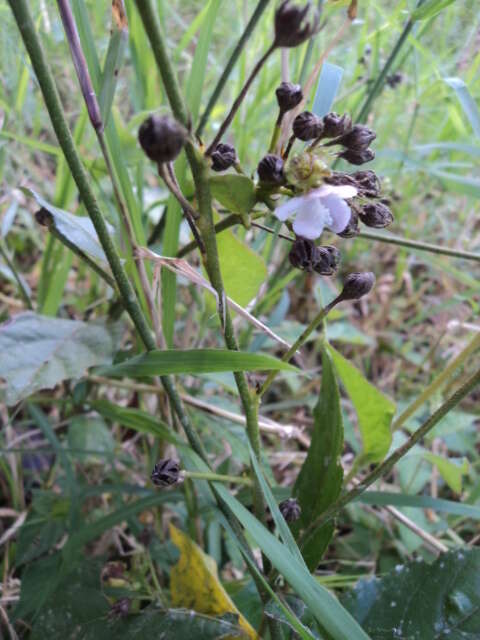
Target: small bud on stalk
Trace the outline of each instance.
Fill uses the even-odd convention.
[[[334,274],[338,268],[341,256],[339,250],[335,247],[328,245],[316,247],[315,258],[314,271],[323,276],[330,276]]]
[[[342,135],[326,144],[325,146],[340,145],[345,147],[348,149],[358,151],[362,151],[366,150],[372,141],[376,139],[376,133],[368,127],[357,123],[353,128]]]
[[[303,97],[301,86],[298,84],[294,84],[290,82],[282,82],[276,90],[276,96],[280,111],[282,115],[294,108],[302,101]]]
[[[371,272],[356,272],[348,275],[345,280],[343,289],[336,301],[342,301],[359,299],[369,293],[373,287],[375,282],[375,275]]]
[[[326,138],[332,138],[344,135],[347,132],[352,128],[352,122],[350,117],[347,113],[340,117],[336,112],[327,113],[323,118],[323,122],[324,128],[322,136]]]
[[[283,171],[284,164],[283,160],[279,156],[272,154],[267,154],[259,163],[257,169],[260,181],[264,183],[275,185],[279,185],[284,183],[285,179]]]
[[[170,162],[176,159],[185,144],[187,137],[187,131],[183,126],[170,116],[164,116],[152,115],[143,122],[139,129],[138,138],[141,146],[147,156],[153,161],[159,164]]]
[[[366,150],[359,151],[352,149],[348,149],[338,154],[338,157],[341,158],[354,165],[361,165],[371,161],[375,158],[375,152],[371,149],[367,148]]]
[[[299,114],[295,119],[293,123],[293,132],[295,137],[303,141],[307,141],[318,138],[322,135],[324,126],[321,118],[310,112],[306,111]]]
[[[307,40],[313,35],[318,32],[319,24],[319,15],[315,15],[312,21],[306,21],[305,19],[310,10],[310,2],[303,8],[298,7],[289,0],[284,0],[275,13],[274,23],[275,33],[274,44],[275,48],[283,47],[288,48],[295,47],[301,44]]]
[[[219,143],[211,155],[212,164],[211,169],[217,172],[225,171],[236,163],[237,159],[235,148],[231,145],[227,143]]]
[[[297,500],[293,498],[290,498],[283,501],[279,504],[279,508],[282,515],[284,519],[288,522],[293,522],[299,519],[301,515],[301,508]]]
[[[170,459],[160,459],[155,465],[150,477],[152,481],[156,486],[165,487],[175,484],[178,480],[180,471],[179,464],[176,460]]]
[[[351,205],[351,215],[350,220],[347,225],[343,231],[337,234],[338,235],[343,238],[351,238],[357,236],[359,233],[358,215]]]
[[[393,220],[393,215],[390,209],[385,205],[380,202],[373,203],[364,205],[359,211],[359,216],[362,223],[369,227],[376,228],[384,228],[391,224]]]

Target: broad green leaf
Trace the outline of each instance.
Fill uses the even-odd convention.
[[[84,463],[98,463],[103,464],[105,456],[110,456],[114,453],[115,443],[111,433],[104,421],[100,416],[94,416],[81,415],[72,417],[68,429],[68,447],[74,450],[73,455],[77,458],[81,459]],[[81,449],[89,451],[99,451],[98,455],[93,454],[86,452],[74,452]]]
[[[225,174],[223,175],[215,175],[210,178],[210,184],[212,195],[218,202],[231,212],[239,214],[248,214],[253,208],[256,201],[255,186],[252,180],[246,176],[237,174]]]
[[[100,375],[138,377],[186,373],[195,374],[228,371],[286,370],[295,371],[294,367],[271,356],[267,355],[217,349],[197,349],[193,350],[156,350],[137,356],[119,364],[100,369]]]
[[[412,21],[425,20],[434,16],[440,12],[445,8],[455,2],[455,0],[427,0],[423,4],[413,11],[411,18]]]
[[[425,453],[425,459],[429,461],[432,464],[436,466],[442,477],[448,485],[455,493],[460,494],[462,490],[462,478],[467,474],[469,469],[467,460],[464,458],[461,466],[447,459],[429,452]]]
[[[178,563],[171,569],[170,578],[170,589],[171,599],[174,606],[187,607],[197,612],[214,616],[229,613],[233,613],[239,616],[239,624],[244,630],[249,638],[254,640],[259,637],[246,619],[240,614],[219,580],[216,563],[214,559],[204,553],[200,547],[181,531],[170,523],[170,533],[171,539],[180,552]]]
[[[23,191],[28,195],[32,195],[37,201],[39,205],[47,210],[52,215],[52,223],[59,234],[67,238],[70,242],[89,255],[105,263],[108,262],[99,241],[96,231],[89,217],[85,216],[76,216],[68,212],[54,206],[42,198],[38,193],[31,189],[23,188]],[[113,234],[113,229],[109,226],[109,231]]]
[[[227,295],[240,305],[244,307],[256,296],[261,285],[267,277],[267,270],[264,260],[230,231],[225,231],[217,236],[217,243],[222,276]]]
[[[444,80],[455,92],[464,112],[467,117],[474,132],[477,138],[480,138],[480,111],[474,99],[470,93],[466,84],[461,78],[455,77],[444,78]]]
[[[20,599],[17,606],[13,612],[13,619],[21,618],[40,611],[49,597],[54,591],[58,584],[58,576],[61,563],[61,557],[58,552],[54,554],[46,556],[28,565],[22,575],[20,595]]]
[[[359,429],[362,437],[363,447],[362,457],[365,462],[377,462],[383,459],[389,450],[392,438],[390,428],[396,405],[386,396],[367,381],[361,372],[330,345],[328,349],[338,374],[355,408],[358,418]]]
[[[462,549],[443,554],[431,565],[421,562],[414,562],[404,565],[400,565],[381,579],[360,580],[353,591],[341,599],[343,603],[371,636],[372,640],[388,640],[398,638],[429,640],[477,640],[480,636],[480,549]]]
[[[115,345],[115,332],[102,325],[77,321],[51,318],[28,312],[18,315],[12,320],[0,326],[0,350],[2,361],[1,377],[6,381],[6,403],[11,405],[39,390],[52,388],[63,380],[81,377],[89,367],[112,362]]]
[[[293,527],[297,534],[333,503],[339,497],[343,480],[343,469],[340,462],[343,445],[343,423],[339,391],[332,362],[328,351],[324,348],[322,358],[322,384],[319,398],[314,411],[314,424],[311,442],[306,459],[297,478],[293,492],[298,499],[302,510],[300,519]],[[314,533],[307,541],[302,551],[307,565],[311,571],[315,570],[333,534],[334,522],[328,522]]]

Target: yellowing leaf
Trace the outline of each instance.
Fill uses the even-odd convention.
[[[435,454],[428,452],[424,456],[431,464],[435,465],[445,481],[453,491],[459,494],[462,490],[462,477],[468,474],[469,470],[468,461],[464,458],[461,465]]]
[[[228,613],[233,613],[239,616],[239,624],[252,640],[258,640],[259,636],[244,617],[240,613],[223,587],[218,577],[217,567],[214,559],[207,555],[200,547],[181,531],[170,523],[170,534],[172,542],[177,546],[180,552],[179,562],[171,570],[170,583],[172,603],[175,607],[185,607],[201,613],[219,616]]]

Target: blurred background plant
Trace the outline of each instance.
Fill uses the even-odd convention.
[[[260,404],[261,470],[249,445],[229,357],[200,375],[202,351],[191,362],[177,357],[152,369],[146,360],[108,369],[144,350],[115,295],[113,278],[52,128],[37,81],[8,3],[1,3],[0,164],[0,320],[0,378],[4,379],[0,462],[2,582],[0,624],[12,638],[68,637],[76,624],[87,639],[111,633],[130,639],[155,631],[181,637],[262,637],[362,637],[346,609],[372,638],[441,638],[454,632],[473,639],[480,634],[477,542],[480,533],[478,409],[479,391],[472,388],[479,337],[479,68],[480,18],[474,0],[359,3],[355,19],[353,2],[316,2],[321,15],[319,35],[293,49],[274,51],[267,59],[221,142],[234,145],[240,173],[214,174],[210,181],[220,223],[233,213],[236,225],[216,236],[226,294],[291,345],[323,307],[341,292],[341,283],[350,272],[374,272],[378,282],[368,297],[335,308],[293,362],[309,374],[281,370]],[[105,126],[99,142],[87,116],[57,6],[40,0],[28,3],[89,179],[147,319],[157,302],[147,296],[141,282],[161,282],[161,323],[152,325],[160,346],[186,350],[225,349],[214,300],[180,264],[175,274],[153,261],[133,260],[139,246],[170,257],[192,240],[179,206],[137,144],[138,127],[152,112],[172,113],[137,6],[145,3],[106,3],[75,0],[71,6]],[[325,278],[290,268],[290,244],[279,236],[280,223],[267,213],[264,223],[275,233],[248,224],[255,195],[238,184],[254,175],[259,161],[267,152],[279,110],[274,92],[283,78],[304,85],[317,64],[318,70],[306,107],[321,116],[333,108],[376,131],[374,169],[396,217],[388,232],[367,230],[353,238],[327,237],[343,254],[337,277]],[[258,59],[272,43],[275,2],[271,1],[154,2],[196,133],[208,147]],[[276,367],[286,348],[237,312],[233,321],[241,351],[259,359],[233,363],[247,371],[251,390],[265,383],[264,369]],[[179,423],[153,374],[175,374],[181,398],[217,479],[185,443]],[[202,118],[223,70],[252,16],[259,18],[206,119]],[[181,458],[180,485],[160,490],[149,479],[156,462]],[[314,545],[301,548],[314,580],[307,584],[296,544],[313,521],[322,527]],[[179,185],[195,209],[194,187],[184,154],[174,163]],[[287,528],[277,507],[293,495],[302,504],[302,515]],[[250,514],[252,481],[268,506],[264,527]],[[224,514],[234,514],[255,554],[261,548],[266,575],[262,578],[236,527]],[[338,629],[324,622],[331,592],[342,598]],[[410,436],[435,415],[442,422],[416,443]],[[423,582],[430,585],[430,601],[412,602],[411,593]],[[380,464],[400,447],[412,444],[393,468]],[[111,174],[129,213],[119,209]],[[191,265],[199,267],[198,253],[187,253]],[[33,214],[41,207],[46,213],[39,224]],[[221,481],[212,493],[206,478]],[[278,599],[267,595],[266,576]],[[335,462],[340,454],[345,480]]]

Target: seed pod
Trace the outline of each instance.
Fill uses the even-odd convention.
[[[179,476],[179,464],[176,460],[170,459],[160,459],[154,466],[154,468],[151,474],[151,481],[157,486],[164,487],[177,483]]]
[[[38,223],[43,226],[49,227],[53,222],[53,216],[46,208],[42,207],[37,211],[35,213],[35,218]]]
[[[321,136],[323,131],[323,123],[321,118],[310,112],[306,111],[299,114],[295,119],[293,123],[293,132],[295,137],[303,141],[307,141]]]
[[[340,117],[336,112],[327,113],[323,118],[323,124],[324,126],[323,137],[328,138],[332,138],[343,135],[351,129],[352,123],[350,116],[347,113]]]
[[[279,508],[282,515],[284,519],[288,522],[293,522],[299,519],[301,515],[301,508],[297,500],[293,498],[290,498],[283,501],[279,504]]]
[[[338,249],[333,246],[328,245],[326,246],[322,246],[316,247],[314,258],[314,271],[323,276],[330,276],[334,274],[338,268],[340,261],[341,255]]]
[[[284,183],[285,179],[283,171],[284,163],[281,157],[273,154],[268,154],[260,161],[257,167],[257,171],[261,182],[269,184],[274,184],[279,185]]]
[[[378,197],[380,190],[380,182],[378,177],[373,170],[368,170],[364,171],[358,171],[350,175],[355,181],[357,187],[362,195],[366,197]]]
[[[275,13],[274,24],[275,32],[274,45],[276,48],[281,47],[289,48],[298,46],[304,42],[317,32],[319,27],[319,17],[317,13],[311,21],[306,21],[305,19],[310,9],[310,2],[303,9],[295,5],[289,0],[284,0]]]
[[[359,233],[359,228],[358,215],[351,205],[351,216],[349,221],[347,225],[343,231],[337,234],[339,236],[345,238],[349,238],[357,236]]]
[[[211,169],[217,172],[224,171],[233,165],[234,165],[237,160],[236,152],[234,147],[227,143],[219,143],[214,150],[211,155],[212,164]]]
[[[303,100],[303,93],[300,85],[289,82],[282,82],[276,90],[276,96],[279,107],[282,114],[286,113],[297,106]]]
[[[314,269],[316,258],[316,247],[313,241],[302,237],[298,236],[294,242],[291,250],[289,254],[289,259],[292,266],[299,269],[304,270],[311,273]]]
[[[356,151],[363,151],[367,149],[370,144],[376,137],[376,133],[368,127],[360,124],[356,124],[348,131],[339,137],[329,142],[324,146],[340,145],[345,147],[348,149]]]
[[[352,175],[346,173],[340,172],[333,172],[332,175],[325,178],[325,182],[332,185],[339,186],[347,185],[352,186],[358,188],[358,184]]]
[[[152,115],[144,121],[140,127],[138,134],[138,138],[141,146],[147,156],[153,161],[159,164],[167,162],[172,162],[179,154],[185,144],[187,137],[187,131],[183,126],[170,116],[164,116]]]
[[[359,299],[369,293],[373,287],[375,282],[375,275],[371,272],[356,272],[348,275],[345,280],[343,289],[339,297],[343,301],[348,300]]]
[[[363,150],[359,151],[351,149],[347,149],[342,152],[338,154],[338,157],[344,159],[351,164],[356,165],[361,165],[371,161],[375,158],[375,152],[371,149],[368,148]]]
[[[385,205],[380,202],[365,204],[359,211],[359,216],[362,223],[369,227],[378,228],[382,228],[386,227],[392,223],[394,218],[390,209]]]

